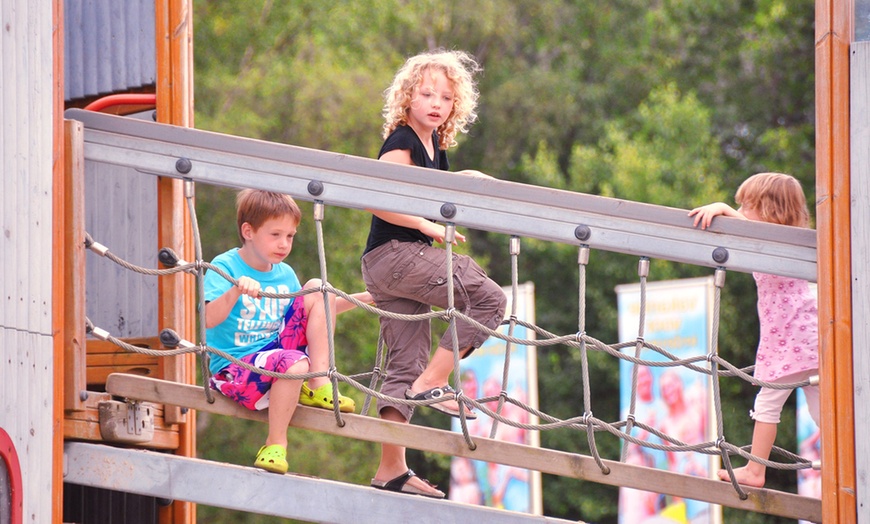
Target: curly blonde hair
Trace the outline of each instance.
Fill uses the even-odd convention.
[[[444,150],[457,144],[455,138],[458,132],[467,132],[469,125],[477,119],[476,109],[479,96],[474,80],[474,74],[482,70],[472,56],[462,51],[448,51],[441,49],[419,54],[408,59],[396,74],[392,84],[385,92],[383,138],[386,139],[399,125],[407,125],[411,102],[416,88],[421,84],[424,73],[430,69],[435,69],[444,73],[454,90],[454,103],[452,111],[446,120],[437,130],[439,141],[438,148]]]
[[[809,211],[805,195],[799,182],[792,176],[780,173],[759,173],[750,177],[740,185],[735,196],[735,201],[740,205],[755,210],[764,221],[777,224],[801,227],[809,227]]]

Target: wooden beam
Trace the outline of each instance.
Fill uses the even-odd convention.
[[[157,118],[159,122],[185,127],[193,126],[193,31],[192,0],[156,0],[155,4],[157,72]],[[158,182],[158,249],[168,246],[187,259],[192,259],[193,248],[190,221],[187,215],[182,181],[159,177]],[[158,279],[159,329],[169,328],[177,330],[182,337],[192,340],[195,336],[194,321],[194,284],[178,274]],[[188,457],[196,456],[195,417],[175,408],[164,410],[165,422],[179,424],[179,446],[175,454]],[[183,355],[161,360],[163,376],[175,381],[193,383],[195,379],[194,355]],[[159,518],[161,524],[195,524],[196,512],[194,504],[178,502],[167,508],[161,508]]]
[[[852,360],[850,169],[849,47],[852,37],[852,0],[816,0],[815,46],[816,98],[816,175],[818,254],[820,366],[822,454],[822,486],[823,514],[825,522],[854,522],[857,516],[855,462]]]
[[[59,258],[63,260],[63,267],[56,275],[63,275],[63,293],[56,302],[63,304],[64,311],[62,327],[63,351],[63,387],[64,409],[68,411],[81,411],[85,409],[81,395],[86,389],[85,296],[85,249],[83,240],[85,235],[84,204],[84,129],[80,122],[67,120],[65,124],[64,187],[60,192],[63,196],[62,241],[57,244],[63,249]]]
[[[291,426],[354,439],[407,446],[416,449],[540,471],[544,473],[605,484],[652,491],[756,512],[821,522],[821,501],[788,493],[762,489],[745,488],[749,496],[744,502],[729,485],[719,481],[608,460],[603,461],[611,469],[609,474],[602,473],[592,457],[484,438],[475,438],[476,450],[469,449],[460,433],[392,422],[362,415],[344,415],[345,426],[338,427],[333,412],[299,405],[291,422]],[[241,418],[267,422],[267,412],[253,412],[216,393],[214,403],[208,403],[200,386],[193,386],[136,376],[115,374],[108,377],[107,391],[116,396],[159,403],[170,403],[194,409]]]
[[[63,121],[64,98],[64,0],[51,0],[52,91],[50,97],[52,108],[51,124],[52,142],[52,221],[51,228],[52,236],[51,289],[52,299],[51,312],[52,352],[54,357],[51,419],[53,433],[51,443],[50,513],[52,522],[60,522],[63,517],[63,434],[62,430],[65,400],[67,393],[65,379],[67,369],[65,364],[66,340],[67,333],[64,329],[69,321],[65,316],[67,304],[64,297],[67,290],[64,256],[69,239],[65,238],[64,224],[67,214],[65,193],[66,175],[66,144],[67,128]]]

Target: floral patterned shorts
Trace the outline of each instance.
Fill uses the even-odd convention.
[[[279,373],[285,373],[295,364],[303,359],[308,359],[306,331],[308,321],[304,307],[304,301],[300,299],[293,301],[285,315],[285,324],[277,339],[269,343],[263,348],[240,359],[243,362],[256,368]],[[232,363],[211,377],[209,386],[250,410],[254,411],[266,409],[269,404],[269,391],[275,378],[252,371],[236,364]]]

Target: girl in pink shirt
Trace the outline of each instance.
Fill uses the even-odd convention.
[[[754,374],[757,379],[773,383],[796,383],[818,375],[818,319],[817,300],[807,281],[763,273],[753,273],[758,291],[758,310],[760,325],[760,335]],[[738,189],[734,200],[741,206],[737,211],[721,201],[694,209],[688,214],[695,217],[693,225],[706,229],[714,218],[719,215],[800,227],[809,227],[809,214],[804,193],[798,181],[791,176],[778,173],[759,173],[744,181]],[[781,411],[791,391],[766,388],[762,387],[755,401],[754,409],[750,414],[755,421],[752,443],[752,455],[767,460],[774,444]],[[764,487],[766,466],[750,460],[745,467],[735,469],[734,474],[740,484],[758,487]],[[811,417],[819,425],[819,386],[812,385],[803,387]],[[727,471],[719,470],[719,479],[730,481]]]

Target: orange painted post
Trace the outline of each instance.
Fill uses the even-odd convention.
[[[159,0],[155,2],[156,11],[157,99],[157,122],[188,127],[192,125],[193,111],[192,4],[191,0]],[[193,260],[192,240],[182,181],[169,178],[158,178],[158,247],[170,247],[186,260]],[[194,338],[194,284],[188,275],[178,275],[159,279],[159,328],[172,328],[188,341]],[[195,418],[193,413],[182,414],[178,408],[166,406],[164,417],[167,423],[179,423],[179,447],[175,454],[191,457],[195,457]],[[161,359],[163,376],[170,381],[195,383],[194,356],[188,355]],[[177,501],[169,507],[160,509],[160,524],[194,524],[196,520],[195,504]]]
[[[64,122],[64,184],[62,193],[64,212],[58,219],[62,222],[62,241],[56,247],[63,250],[56,256],[64,262],[61,271],[64,280],[64,293],[57,299],[64,307],[62,331],[64,358],[63,373],[64,407],[65,411],[85,411],[85,402],[80,393],[87,390],[85,310],[85,293],[86,256],[84,242],[85,233],[84,142],[84,127],[81,122],[68,120]]]
[[[65,277],[63,271],[63,262],[59,254],[64,253],[65,240],[62,221],[65,215],[64,202],[64,169],[65,165],[63,116],[64,106],[64,49],[63,0],[54,0],[52,6],[53,91],[51,96],[53,109],[52,124],[53,150],[52,233],[53,237],[52,248],[54,254],[52,264],[52,313],[53,352],[54,360],[52,414],[53,435],[52,446],[52,477],[51,482],[52,522],[61,523],[63,516],[63,431],[64,409],[64,345],[65,341],[63,328],[65,324],[64,307]]]
[[[849,49],[852,27],[852,0],[816,0],[815,72],[816,76],[816,172],[820,348],[821,352],[820,377],[822,411],[822,497],[824,522],[851,523],[857,520],[852,365],[851,300],[850,145],[849,110]]]

